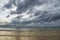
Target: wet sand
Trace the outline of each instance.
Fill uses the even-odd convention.
[[[0,40],[60,40],[60,30],[58,29],[56,30],[27,30],[15,31],[9,30],[11,31],[7,30],[9,31],[0,31]]]

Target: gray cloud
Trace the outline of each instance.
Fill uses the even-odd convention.
[[[51,1],[51,0],[25,0],[22,3],[21,0],[10,0],[6,5],[3,6],[8,9],[11,8],[12,4],[15,5],[17,8],[16,11],[11,11],[10,15],[18,14],[18,16],[13,19],[12,19],[12,23],[9,24],[22,24],[25,25],[25,24],[31,24],[31,23],[34,23],[35,24],[35,23],[38,24],[39,23],[41,24],[41,23],[45,23],[48,22],[51,23],[53,21],[55,23],[57,20],[60,20],[60,12],[59,11],[60,11],[60,5],[59,4],[60,1],[58,0],[57,1],[56,0],[54,1],[54,0]],[[24,15],[20,15],[24,13],[24,14],[30,15],[28,18],[23,18],[23,17],[26,17]],[[8,14],[7,18],[10,17]],[[34,8],[35,6],[37,6],[37,8]],[[31,15],[31,14],[34,14],[34,15]],[[27,10],[28,12],[26,13]],[[22,22],[21,22],[22,19]],[[41,7],[39,8],[39,7]],[[42,7],[44,7],[42,8]],[[49,1],[50,1],[50,2]],[[28,11],[29,10],[29,11]],[[25,12],[25,13],[24,12]],[[29,20],[28,20],[29,19]]]

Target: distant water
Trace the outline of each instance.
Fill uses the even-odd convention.
[[[0,26],[0,30],[28,30],[39,29],[37,30],[46,29],[44,30],[49,29],[60,29],[60,26],[13,26],[5,25],[3,26],[4,25]]]

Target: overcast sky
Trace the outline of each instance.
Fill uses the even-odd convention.
[[[7,24],[12,25],[10,24],[18,25],[16,24],[21,25],[60,25],[60,0],[0,0],[0,24],[5,25],[3,24]]]

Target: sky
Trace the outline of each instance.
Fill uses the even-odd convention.
[[[37,25],[41,26],[39,25],[60,25],[60,0],[0,0],[0,25],[7,25],[5,24],[9,25],[13,25],[11,24],[16,25],[31,25],[32,26]]]

